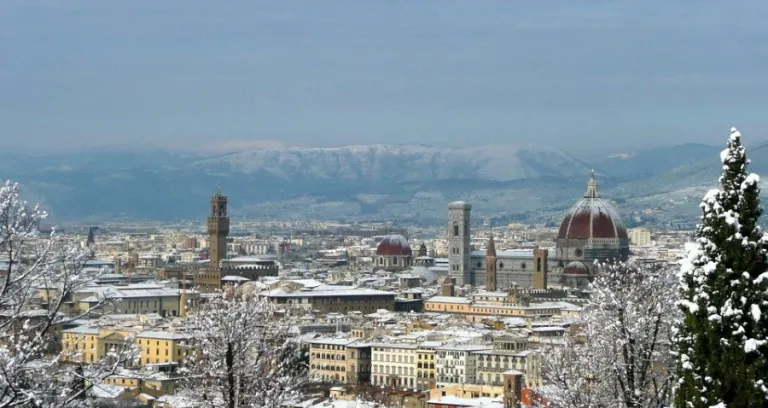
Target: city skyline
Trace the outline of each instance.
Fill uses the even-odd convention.
[[[722,133],[734,124],[750,134],[752,140],[765,140],[766,124],[757,110],[768,86],[765,67],[768,51],[759,41],[767,29],[757,20],[767,6],[754,0],[730,6],[666,4],[662,10],[652,4],[596,3],[558,3],[556,7],[517,3],[432,2],[354,4],[335,1],[308,4],[277,2],[211,4],[200,1],[185,2],[183,7],[140,1],[125,3],[30,1],[8,1],[0,6],[0,92],[2,147],[23,151],[79,150],[95,146],[112,147],[147,146],[193,150],[210,142],[237,150],[276,144],[322,147],[383,143],[422,144],[454,146],[537,143],[555,145],[578,154],[595,149],[617,152],[651,146],[695,142],[719,144]]]

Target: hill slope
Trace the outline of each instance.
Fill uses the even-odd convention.
[[[340,148],[272,148],[251,150],[214,157],[185,156],[171,153],[91,152],[54,156],[23,157],[17,156],[0,157],[0,177],[13,179],[22,183],[30,201],[41,201],[57,219],[97,220],[110,219],[192,219],[206,216],[209,197],[219,182],[229,198],[232,215],[247,217],[393,219],[417,222],[443,222],[446,202],[459,198],[472,202],[479,216],[492,216],[504,219],[553,221],[584,192],[586,179],[592,167],[598,171],[601,193],[617,201],[626,219],[647,209],[656,209],[667,217],[694,219],[699,215],[696,206],[703,192],[716,183],[719,172],[718,147],[688,144],[605,158],[588,163],[558,149],[535,146],[482,146],[465,149],[444,147],[393,145],[352,146]],[[768,173],[768,144],[749,150],[753,172]]]

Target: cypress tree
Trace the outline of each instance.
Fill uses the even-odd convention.
[[[677,328],[677,369],[679,378],[675,398],[676,406],[681,408],[714,407],[755,407],[768,406],[768,344],[765,339],[768,327],[768,264],[766,254],[768,239],[757,224],[760,214],[758,175],[747,173],[748,162],[739,131],[733,128],[726,148],[721,154],[723,172],[720,178],[721,188],[710,190],[704,197],[700,206],[702,210],[701,222],[697,228],[695,243],[690,246],[687,259],[680,269],[679,305],[682,312],[682,318]]]

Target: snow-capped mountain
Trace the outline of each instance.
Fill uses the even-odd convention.
[[[634,152],[587,163],[553,147],[504,145],[461,148],[412,145],[377,145],[334,148],[307,148],[272,146],[213,157],[163,152],[94,151],[47,156],[0,155],[0,179],[12,179],[21,182],[26,200],[43,203],[55,219],[192,219],[206,216],[209,197],[219,184],[229,197],[231,211],[239,217],[406,219],[415,222],[440,222],[445,215],[445,203],[460,198],[472,202],[479,214],[502,216],[517,220],[558,220],[564,210],[583,194],[590,168],[597,170],[602,195],[617,201],[623,215],[653,207],[678,217],[698,217],[697,204],[705,190],[716,182],[720,169],[718,147],[692,144]],[[750,150],[751,170],[763,175],[768,174],[768,144]]]
[[[368,145],[333,148],[308,148],[294,147],[251,150],[198,161],[191,164],[192,168],[251,175],[266,174],[285,180],[304,179],[347,181],[357,180],[378,181],[384,180],[401,182],[458,179],[475,179],[499,181],[506,181],[545,176],[572,176],[579,173],[587,174],[589,166],[578,159],[558,149],[546,147],[530,146],[519,147],[506,145],[459,148],[413,145]]]

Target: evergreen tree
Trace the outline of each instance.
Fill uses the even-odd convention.
[[[768,240],[757,225],[760,214],[758,175],[747,173],[748,161],[737,130],[733,128],[726,148],[721,154],[723,173],[719,180],[723,188],[710,190],[701,202],[702,215],[695,242],[689,249],[688,257],[680,269],[680,299],[678,303],[684,315],[677,329],[677,367],[679,378],[676,394],[676,407],[752,407],[768,405],[768,344],[765,339],[768,328],[768,272],[766,252]]]

